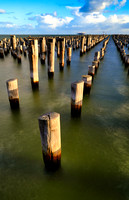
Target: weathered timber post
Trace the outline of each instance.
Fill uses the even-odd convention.
[[[84,52],[84,35],[83,37],[82,35],[81,40],[80,52],[80,56],[82,56]]]
[[[4,52],[3,48],[0,48],[0,58],[4,58]]]
[[[59,60],[60,69],[63,69],[64,67],[64,62],[65,48],[65,38],[60,38],[60,62]]]
[[[38,68],[38,40],[36,39],[32,40],[31,39],[29,46],[29,53],[30,69],[30,75],[32,87],[34,90],[34,88],[38,88],[39,83]]]
[[[96,51],[98,52],[95,52],[94,61],[100,61],[100,51]]]
[[[10,105],[12,109],[16,109],[19,108],[19,99],[18,84],[18,80],[16,79],[11,79],[7,81],[6,82],[7,88],[9,101],[10,103]]]
[[[84,37],[84,53],[86,53],[86,37]]]
[[[92,76],[90,75],[82,75],[82,79],[84,82],[84,94],[90,94],[90,92],[92,84]]]
[[[95,74],[95,66],[89,65],[88,68],[88,75],[91,75],[92,76],[92,80]]]
[[[99,61],[98,60],[96,61],[92,61],[92,65],[95,66],[95,72],[96,74],[99,66]]]
[[[40,52],[41,60],[41,64],[45,64],[46,54],[46,40],[44,36],[40,41]]]
[[[104,57],[104,48],[101,48],[100,55],[100,59],[103,59]]]
[[[21,59],[20,50],[20,46],[17,46],[16,51],[17,55],[16,53],[17,57],[18,63],[21,63]]]
[[[16,37],[17,36],[13,35],[11,37],[11,45],[14,52],[16,49],[17,44],[16,43]]]
[[[40,135],[41,135],[42,149],[43,158],[45,165],[46,168],[50,170],[54,170],[60,167],[61,161],[61,138],[60,121],[60,114],[59,114],[55,112],[51,112],[53,113],[48,113],[43,115],[38,118],[39,123]]]
[[[126,55],[125,58],[125,66],[128,67],[129,67],[129,55]]]
[[[87,48],[86,48],[88,52],[90,50],[91,46],[91,36],[87,36]]]
[[[57,57],[60,57],[60,42],[61,41],[57,40]]]
[[[48,59],[47,57],[48,65],[48,77],[51,78],[54,76],[54,68],[55,54],[55,38],[52,38],[48,39],[48,46],[47,44],[48,48],[48,55],[47,53]]]
[[[72,47],[68,47],[67,50],[67,65],[70,65],[71,61],[72,51]]]
[[[82,103],[83,99],[83,95],[84,81],[77,81],[79,82],[75,82],[71,84],[71,116],[74,117],[79,117],[81,115]]]

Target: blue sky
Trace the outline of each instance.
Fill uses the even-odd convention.
[[[105,33],[109,34],[120,33],[125,34],[129,34],[129,0],[61,0],[63,1],[55,0],[51,0],[47,1],[41,0],[23,0],[20,2],[16,0],[11,1],[7,0],[0,3],[0,34],[75,34],[79,32],[82,32],[94,34],[98,33],[99,34]]]

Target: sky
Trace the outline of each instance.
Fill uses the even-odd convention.
[[[129,0],[60,0],[21,0],[23,1],[13,0],[14,1],[6,0],[4,1],[0,2],[0,34],[61,34],[76,34],[79,32],[84,32],[87,34],[129,34]]]

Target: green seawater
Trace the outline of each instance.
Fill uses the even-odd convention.
[[[39,91],[32,91],[30,78],[29,63],[28,57],[25,58],[22,53],[22,64],[18,64],[16,60],[10,55],[0,60],[0,200],[74,200],[84,200],[129,200],[129,78],[119,53],[111,37],[105,53],[105,58],[101,61],[97,74],[94,79],[93,86],[89,97],[85,96],[83,101],[82,114],[80,119],[72,119],[70,114],[71,108],[71,82],[80,80],[82,75],[88,73],[88,67],[93,61],[95,51],[99,51],[102,46],[102,42],[97,45],[83,56],[79,56],[79,50],[73,51],[71,64],[70,68],[65,64],[63,73],[59,69],[59,60],[55,53],[55,72],[53,80],[48,80],[47,67],[47,61],[44,66],[39,62]],[[61,113],[62,156],[61,163],[61,168],[55,172],[46,172],[42,157],[41,142],[38,124],[38,117],[42,114],[53,111]],[[6,86],[7,79],[18,77],[20,102],[20,108],[19,112],[12,112],[10,108],[8,98]]]

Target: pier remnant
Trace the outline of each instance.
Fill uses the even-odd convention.
[[[68,47],[67,50],[67,65],[70,65],[71,61],[72,51],[72,47]]]
[[[55,38],[49,38],[48,41],[47,48],[48,46],[48,51],[47,55],[48,57],[47,56],[48,66],[48,77],[51,78],[54,76],[54,68],[55,54]]]
[[[92,84],[92,76],[90,75],[82,75],[82,79],[84,82],[84,94],[90,94],[90,92]]]
[[[50,170],[54,170],[58,168],[60,168],[59,167],[61,163],[61,138],[60,121],[60,114],[55,112],[51,112],[43,115],[38,118],[39,124],[40,133],[41,137],[42,149],[43,158],[45,165],[46,168]]]
[[[14,109],[20,108],[19,107],[19,97],[18,84],[18,80],[16,79],[11,79],[6,81],[8,96],[11,108]]]
[[[38,40],[36,39],[32,40],[30,40],[29,49],[29,53],[30,69],[30,75],[32,87],[34,90],[34,88],[38,88],[39,83],[38,68]]]
[[[82,104],[83,98],[83,94],[84,82],[82,79],[81,81],[77,81],[71,84],[71,116],[74,117],[79,117],[81,114]]]
[[[95,66],[93,65],[89,65],[88,68],[88,75],[91,75],[92,76],[92,80],[95,74]]]
[[[41,64],[45,64],[46,54],[46,40],[44,36],[40,41],[40,54],[41,60]]]
[[[59,63],[60,69],[63,69],[64,67],[64,62],[65,48],[65,38],[61,38],[59,39],[60,43],[60,59]]]

